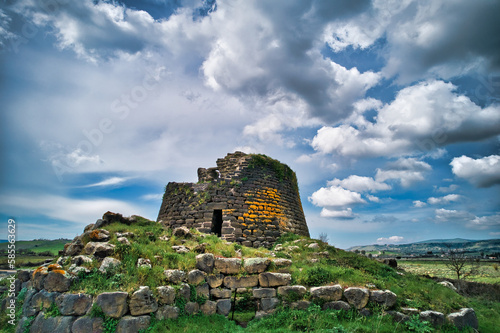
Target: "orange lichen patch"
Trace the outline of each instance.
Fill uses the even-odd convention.
[[[61,270],[62,268],[62,266],[58,264],[52,264],[47,267],[48,271]]]
[[[47,267],[40,266],[39,268],[38,266],[38,268],[34,270],[32,277],[34,278],[37,273],[46,274],[48,273]]]
[[[93,230],[90,234],[89,236],[92,240],[99,239],[100,230],[96,229],[97,230]]]
[[[238,217],[238,221],[244,221],[244,218],[240,216]]]
[[[52,272],[59,274],[65,275],[66,273],[66,271],[61,269],[57,269],[59,270],[52,270]]]

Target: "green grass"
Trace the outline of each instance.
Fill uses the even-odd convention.
[[[27,267],[35,265],[39,265],[43,264],[46,260],[55,258],[53,256],[47,257],[49,256],[23,255],[16,254],[15,263],[16,261],[16,268],[20,268]],[[8,258],[3,256],[1,257],[0,258],[0,266],[4,266],[5,267],[8,263]]]
[[[421,275],[425,274],[434,277],[450,278],[455,279],[457,278],[456,274],[447,267],[444,261],[440,260],[406,260],[404,261],[398,261],[398,265],[406,271],[416,274]],[[464,280],[470,281],[488,283],[500,283],[500,268],[498,267],[498,263],[481,261],[478,273],[467,277]]]
[[[56,240],[42,240],[20,241],[16,241],[16,251],[23,250],[29,250],[38,253],[43,252],[50,251],[54,256],[57,255],[60,250],[63,250],[65,244],[71,241],[67,239],[58,239]],[[0,243],[0,251],[6,251],[9,243]]]

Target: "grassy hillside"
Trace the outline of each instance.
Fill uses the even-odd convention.
[[[225,257],[274,257],[292,259],[293,265],[285,269],[275,267],[271,264],[270,271],[290,272],[293,284],[312,286],[339,284],[344,287],[353,286],[367,287],[371,289],[389,289],[398,295],[396,310],[402,307],[439,311],[447,314],[463,307],[474,307],[479,320],[481,332],[494,332],[497,327],[496,318],[500,317],[499,295],[490,295],[490,298],[467,298],[431,280],[403,271],[399,271],[355,253],[341,250],[322,242],[292,234],[283,235],[273,249],[256,249],[226,242],[215,236],[202,234],[192,231],[194,236],[188,239],[180,239],[172,235],[172,230],[165,230],[157,223],[140,218],[137,223],[130,225],[115,223],[105,227],[112,235],[110,242],[116,246],[114,257],[122,261],[120,265],[106,274],[98,272],[99,262],[95,260],[86,265],[92,273],[79,276],[79,280],[71,286],[71,292],[96,295],[102,292],[120,290],[130,293],[147,284],[155,294],[157,287],[165,284],[164,269],[178,269],[188,271],[195,268],[195,247],[204,242],[206,252]],[[434,332],[430,326],[413,319],[407,324],[394,323],[390,317],[385,315],[384,309],[371,306],[372,316],[362,317],[356,311],[342,312],[331,310],[321,310],[321,304],[316,302],[307,310],[292,310],[288,308],[280,308],[274,314],[259,320],[252,320],[256,310],[244,297],[237,300],[235,319],[242,321],[250,321],[246,329],[237,326],[234,321],[218,315],[208,317],[200,315],[194,317],[185,315],[176,320],[156,321],[153,315],[151,325],[147,332],[375,332]],[[133,232],[136,236],[130,239],[132,245],[119,244],[114,232]],[[153,269],[136,267],[139,258],[149,258],[153,264]],[[183,245],[191,249],[189,253],[178,254],[171,247],[175,245]],[[458,332],[453,327],[443,326],[438,332]],[[308,248],[311,243],[318,243],[319,249]],[[63,267],[68,268],[69,262]]]
[[[20,241],[16,241],[16,251],[23,250],[31,251],[36,253],[45,252],[49,251],[53,256],[57,255],[60,250],[63,250],[65,244],[71,240],[65,239],[57,239],[55,240],[40,240]],[[0,252],[7,251],[8,245],[10,243],[0,243]]]

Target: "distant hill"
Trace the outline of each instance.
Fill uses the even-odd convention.
[[[478,255],[482,252],[486,254],[496,253],[500,253],[500,239],[480,240],[470,240],[457,238],[455,239],[436,239],[404,244],[387,244],[381,245],[377,244],[360,246],[354,246],[348,249],[348,251],[365,251],[368,253],[378,253],[383,251],[387,254],[412,255],[421,255],[431,251],[435,254],[439,254],[444,251],[446,251],[449,247],[453,249],[460,249],[472,255]]]
[[[37,253],[49,251],[54,255],[57,255],[59,251],[63,249],[65,244],[72,241],[68,239],[45,240],[43,239],[36,239],[38,240],[22,241],[16,241],[15,246],[16,244],[16,251],[23,250],[28,250]],[[0,252],[5,252],[8,248],[9,243],[0,241]]]

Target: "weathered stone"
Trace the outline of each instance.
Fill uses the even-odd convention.
[[[307,246],[307,247],[311,249],[315,249],[315,250],[319,249],[319,244],[317,243],[312,243]]]
[[[395,311],[389,311],[386,313],[392,317],[394,322],[401,323],[403,323],[411,319],[410,318],[408,315]]]
[[[300,247],[298,246],[288,246],[287,249],[288,251],[292,252],[300,250]]]
[[[61,294],[56,299],[56,303],[62,315],[67,316],[83,316],[90,308],[92,304],[92,296],[85,294]]]
[[[175,245],[177,246],[172,246],[172,249],[177,252],[177,253],[182,254],[190,252],[189,248],[185,247],[187,246],[179,245]]]
[[[51,317],[45,318],[45,312],[40,312],[35,319],[31,326],[30,333],[71,333],[71,330],[73,323],[76,319],[76,317],[70,316],[63,316]]]
[[[17,278],[22,282],[26,282],[30,280],[32,275],[32,272],[27,270],[19,270],[17,274]]]
[[[185,283],[183,283],[177,292],[177,297],[179,297],[185,300],[185,301],[189,301],[191,296],[191,289],[189,285]]]
[[[268,311],[274,309],[278,306],[280,302],[278,298],[262,298],[260,301],[260,309],[264,311]]]
[[[103,318],[97,317],[93,318],[84,316],[77,319],[73,324],[72,329],[72,333],[90,333],[88,332],[96,333],[100,333],[104,331],[104,325],[103,327],[104,322]]]
[[[443,281],[438,283],[438,284],[442,285],[448,288],[454,290],[452,291],[458,292],[458,289],[453,285],[454,284],[448,281]]]
[[[81,266],[77,266],[74,264],[68,268],[68,272],[75,275],[79,275],[81,273],[79,272],[84,272],[86,274],[90,273],[90,270],[86,268]]]
[[[106,316],[113,318],[119,318],[128,312],[128,305],[127,303],[128,293],[124,292],[106,292],[97,296],[95,303],[100,306]]]
[[[84,264],[90,264],[92,263],[92,259],[89,257],[85,255],[79,255],[71,258],[71,263],[77,265],[75,266],[80,266]]]
[[[287,273],[275,273],[265,272],[259,274],[259,283],[261,287],[274,287],[288,285],[291,281],[291,275]]]
[[[360,309],[364,308],[367,304],[369,300],[370,294],[368,290],[369,289],[353,287],[350,287],[345,290],[344,291],[344,295],[348,302],[348,303],[354,307],[359,310]]]
[[[265,311],[259,310],[261,311],[257,311],[255,315],[255,320],[259,320],[263,318],[272,314],[275,310]]]
[[[230,289],[226,289],[212,288],[214,289],[210,289],[210,295],[215,298],[221,299],[222,298],[231,298],[232,293]]]
[[[115,234],[117,238],[122,238],[120,237],[129,238],[135,238],[135,234],[131,232],[126,232],[122,233],[116,232]]]
[[[179,308],[173,306],[165,305],[167,306],[160,307],[156,313],[156,317],[158,320],[171,319],[177,319],[179,315]]]
[[[70,277],[65,271],[59,270],[55,270],[49,272],[44,280],[43,286],[46,291],[51,292],[65,292],[69,290],[71,283]]]
[[[152,265],[150,260],[146,258],[138,258],[137,265],[138,268],[152,268]]]
[[[147,329],[150,325],[150,316],[140,316],[136,317],[132,316],[126,316],[121,318],[116,328],[116,333],[137,333],[141,330]]]
[[[206,273],[200,270],[196,269],[195,270],[191,270],[188,274],[187,279],[188,277],[188,283],[194,285],[198,285],[202,283],[205,283],[205,278],[207,275]]]
[[[280,258],[276,258],[278,259],[273,259],[273,263],[278,267],[287,267],[292,265],[292,260],[288,259]]]
[[[126,245],[130,245],[130,241],[125,237],[118,237],[117,240],[119,243]]]
[[[201,243],[197,245],[193,250],[194,252],[199,253],[204,253],[206,250],[207,245],[208,247],[208,243]]]
[[[458,312],[452,313],[447,316],[448,321],[456,327],[460,329],[464,328],[469,327],[476,329],[478,329],[478,321],[475,312],[472,308],[463,308]]]
[[[382,291],[380,290],[375,290],[370,292],[370,301],[373,302],[377,303],[387,308],[394,306],[397,300],[397,295],[389,290]]]
[[[257,286],[259,282],[258,276],[254,275],[255,276],[245,276],[241,277],[227,276],[224,279],[224,285],[225,287],[230,289],[239,288],[249,288]]]
[[[208,299],[210,294],[210,289],[208,284],[206,283],[203,284],[196,287],[196,293],[198,297],[203,297],[206,299]]]
[[[107,272],[115,267],[119,266],[121,263],[121,261],[117,259],[111,257],[107,257],[105,258],[104,258],[100,266],[99,271],[103,273],[107,273]]]
[[[372,315],[372,313],[369,308],[364,308],[359,311],[359,313],[361,316],[368,317]]]
[[[270,260],[266,258],[248,258],[244,260],[244,269],[250,274],[263,273],[261,272],[267,271],[266,270],[270,263]]]
[[[133,316],[137,316],[145,314],[148,314],[152,312],[156,312],[158,308],[157,302],[153,295],[148,286],[142,286],[132,294],[129,307],[130,308],[130,312]]]
[[[109,241],[110,237],[109,235],[109,231],[108,231],[104,229],[93,229],[89,234],[90,240],[93,241],[101,242],[105,242]]]
[[[237,274],[239,271],[241,267],[241,261],[243,261],[239,258],[215,258],[214,266],[220,273],[225,274]]]
[[[231,309],[231,300],[229,299],[221,299],[217,300],[217,313],[223,315],[223,316],[227,316],[229,313]]]
[[[40,308],[35,306],[32,306],[32,302],[33,296],[37,293],[36,289],[29,289],[26,294],[23,306],[22,312],[23,316],[28,317],[34,316],[38,314]]]
[[[440,312],[432,311],[424,311],[420,313],[420,320],[423,321],[427,321],[433,326],[440,326],[444,324],[445,320],[444,314]]]
[[[40,290],[44,288],[44,281],[48,274],[48,270],[47,267],[38,267],[33,273],[33,277],[32,281],[33,283],[33,287],[37,289],[38,290]]]
[[[340,310],[349,311],[351,307],[349,304],[343,301],[334,301],[332,302],[327,302],[323,304],[323,310],[331,309],[332,310]]]
[[[181,282],[186,278],[186,274],[184,271],[180,270],[165,270],[164,273],[167,281],[174,284],[177,284]]]
[[[253,297],[256,298],[272,298],[276,296],[276,289],[272,288],[257,288],[253,289]]]
[[[185,306],[185,311],[188,315],[192,315],[197,314],[200,310],[199,304],[195,302],[187,302]]]
[[[217,302],[207,300],[203,305],[201,305],[200,309],[203,314],[204,315],[208,316],[216,314],[217,308]]]
[[[293,297],[299,297],[301,298],[306,294],[307,290],[304,286],[299,285],[295,285],[293,286],[282,286],[278,287],[277,291],[278,295],[280,295],[286,299],[286,298]]]
[[[342,287],[339,285],[332,285],[334,286],[329,286],[315,287],[311,288],[310,291],[312,299],[322,299],[326,301],[337,301],[341,299],[342,297]]]
[[[84,245],[82,243],[80,239],[76,239],[75,241],[67,244],[67,246],[65,246],[64,253],[67,256],[74,256],[80,253],[84,249]]]
[[[208,275],[206,278],[207,283],[208,283],[211,288],[216,288],[221,286],[223,282],[224,276],[225,275],[220,274],[217,274],[213,275]]]
[[[409,315],[417,315],[421,312],[419,310],[415,308],[403,307],[400,309],[402,313]]]
[[[157,288],[160,303],[170,305],[168,304],[173,304],[175,300],[175,293],[176,293],[174,288],[170,286],[161,286]]]
[[[33,295],[31,301],[31,307],[35,308],[37,311],[44,310],[48,309],[51,305],[53,303],[55,303],[56,298],[60,294],[56,292],[48,292],[45,290],[43,290]]]
[[[173,230],[173,236],[183,238],[191,238],[192,236],[192,235],[189,229],[185,227],[178,227]]]
[[[300,300],[300,301],[290,303],[289,306],[291,309],[304,310],[308,309],[312,302],[304,300]]]
[[[207,254],[201,254],[196,256],[196,268],[209,274],[211,274],[213,270],[214,266],[214,262],[215,260],[214,255],[210,253],[205,253]]]
[[[107,257],[113,255],[115,247],[115,245],[105,242],[101,243],[97,242],[89,242],[85,245],[84,250],[83,250],[85,254],[90,255],[94,255],[101,258]]]

